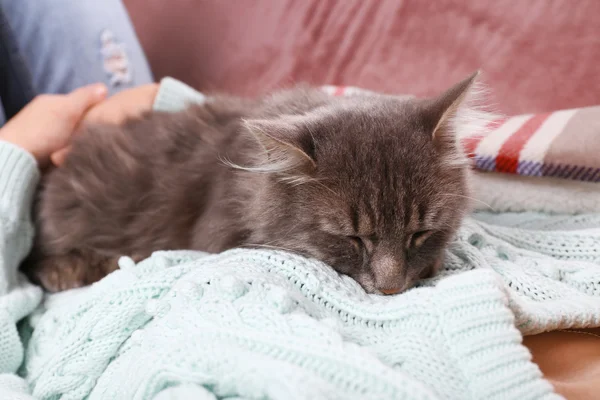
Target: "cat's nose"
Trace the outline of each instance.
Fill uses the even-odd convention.
[[[385,295],[394,295],[399,293],[403,290],[402,289],[401,287],[396,287],[392,288],[380,289],[381,293],[382,293]]]

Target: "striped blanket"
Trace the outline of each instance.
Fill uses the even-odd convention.
[[[571,179],[581,181],[600,182],[600,106],[558,111],[549,113],[521,115],[494,121],[490,132],[484,136],[467,137],[462,140],[465,150],[474,161],[474,168],[481,171],[506,173],[530,176],[545,176]],[[354,87],[334,86],[324,86],[323,90],[332,95],[341,96],[346,95],[373,94],[373,92]]]

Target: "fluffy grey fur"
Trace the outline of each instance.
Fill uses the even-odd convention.
[[[34,251],[23,267],[26,274],[49,290],[57,291],[92,283],[116,268],[116,259],[123,254],[140,259],[159,249],[193,249],[216,252],[239,246],[284,249],[322,260],[341,273],[356,279],[368,292],[391,294],[407,289],[419,279],[432,275],[441,262],[444,249],[457,229],[467,208],[468,166],[456,143],[463,119],[470,111],[467,105],[475,75],[433,99],[403,100],[387,96],[331,97],[314,88],[298,88],[280,91],[252,101],[219,96],[207,103],[175,114],[154,112],[120,126],[91,126],[77,139],[63,167],[50,172],[43,181],[36,209],[37,236]]]

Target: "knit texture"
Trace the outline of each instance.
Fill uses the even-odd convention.
[[[191,103],[202,103],[206,101],[206,97],[202,94],[182,82],[169,77],[167,77],[162,79],[161,83],[154,102],[154,109],[160,111],[173,112],[182,110]]]
[[[36,398],[89,399],[175,398],[362,399],[558,399],[521,344],[521,333],[530,334],[553,329],[600,326],[600,230],[538,231],[493,226],[468,219],[447,254],[447,261],[441,275],[402,295],[387,297],[366,294],[353,280],[338,275],[324,264],[286,253],[261,250],[234,250],[218,255],[189,252],[159,252],[136,266],[128,257],[119,262],[122,268],[91,288],[55,296],[46,303],[47,311],[31,321],[34,331],[27,354],[26,375]]]
[[[474,172],[472,175],[471,184],[475,199],[473,206],[479,210],[493,210],[497,212],[520,212],[535,211],[553,214],[567,214],[600,213],[600,183],[581,182],[567,179],[548,177],[535,177],[489,172]]]
[[[33,235],[33,229],[30,218],[30,209],[33,195],[39,176],[36,163],[33,157],[23,150],[7,142],[0,141],[0,399],[28,399],[27,386],[24,380],[15,374],[23,361],[24,353],[23,345],[15,324],[34,310],[42,299],[42,290],[32,285],[18,272],[18,265],[29,252]]]
[[[5,290],[0,293],[0,390],[0,399],[130,399],[558,399],[521,343],[522,335],[555,329],[600,326],[600,224],[597,215],[549,220],[527,230],[515,226],[532,227],[533,219],[496,226],[468,218],[448,252],[440,275],[401,295],[385,297],[365,294],[357,283],[317,261],[278,251],[236,249],[216,256],[195,252],[159,252],[136,265],[130,258],[121,258],[120,269],[93,286],[49,296],[26,320],[20,331],[34,333],[22,337],[27,349],[20,372],[25,381],[15,375],[24,353],[14,324],[36,307],[41,297],[40,290],[26,283],[17,272],[18,263],[31,246],[32,231],[28,213],[37,176],[34,160],[16,147],[0,143],[0,207],[0,257]],[[162,85],[158,100],[183,95],[182,84],[170,85],[166,81]],[[175,110],[186,102],[180,101],[168,110]]]

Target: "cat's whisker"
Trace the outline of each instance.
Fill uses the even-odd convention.
[[[292,186],[292,187],[296,187],[311,182],[315,182],[317,181],[312,178],[307,176],[297,175],[289,175],[291,176],[286,176],[279,178],[279,180],[288,184]]]
[[[313,132],[310,128],[309,124],[305,121],[303,121],[303,124],[310,135],[313,142],[313,143],[317,143],[316,142],[315,136]]]
[[[486,203],[483,201],[470,196],[458,194],[446,193],[447,194],[442,194],[442,196],[450,196],[459,197],[474,201],[486,206],[487,207],[492,211],[496,211],[492,206],[487,203]]]
[[[290,228],[280,239],[287,239],[287,238],[291,233],[292,232],[300,225],[300,222],[297,222],[291,227]]]
[[[338,197],[339,197],[339,194],[329,187],[327,186],[323,183],[317,179],[313,182],[315,183],[321,187],[327,190],[334,195]]]
[[[281,250],[294,253],[297,251],[291,249],[280,246],[277,246],[265,244],[260,244],[246,243],[241,247],[256,247],[272,249],[277,250]]]
[[[247,171],[250,171],[251,169],[250,167],[246,167],[236,164],[228,158],[229,157],[219,155],[217,158],[219,162],[228,167],[235,169]]]

